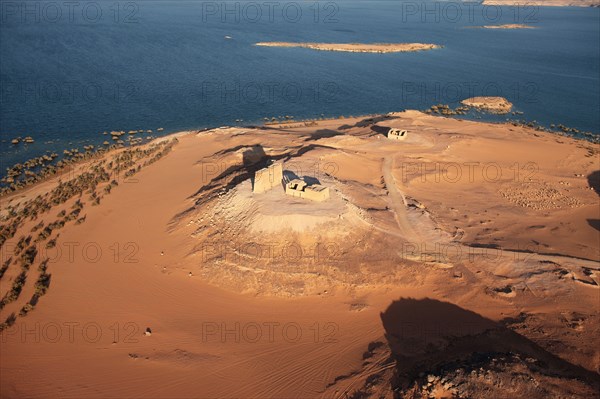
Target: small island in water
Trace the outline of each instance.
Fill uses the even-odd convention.
[[[414,52],[441,48],[442,46],[434,44],[414,43],[374,43],[370,44],[352,43],[304,43],[282,42],[260,42],[255,44],[256,46],[277,47],[301,47],[324,51],[357,52],[372,53]]]
[[[530,25],[520,24],[504,24],[502,25],[490,25],[478,26],[475,28],[490,29],[535,29],[536,27]]]
[[[512,105],[509,101],[502,97],[474,97],[466,99],[460,102],[464,105],[475,108],[498,114],[503,114],[508,113],[512,109]]]
[[[525,8],[526,7],[536,7],[540,6],[549,7],[562,7],[566,6],[573,7],[600,7],[600,0],[532,0],[522,4],[521,7]],[[498,5],[499,6],[518,6],[514,0],[484,0],[483,2],[484,6]]]

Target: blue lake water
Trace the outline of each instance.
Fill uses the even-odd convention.
[[[111,1],[81,2],[71,10],[62,2],[26,2],[2,2],[0,34],[1,107],[0,112],[0,154],[3,167],[52,150],[100,143],[108,138],[102,131],[166,128],[163,133],[198,128],[262,122],[264,117],[291,115],[298,119],[325,116],[352,115],[427,108],[439,102],[455,106],[464,98],[476,95],[502,95],[525,115],[517,117],[547,125],[558,123],[599,134],[600,130],[600,8],[488,7],[473,4],[384,1],[295,2],[248,2],[148,1],[126,2]],[[442,44],[443,49],[414,53],[379,54],[324,52],[298,48],[274,48],[253,46],[260,41],[331,42],[417,42]],[[525,22],[536,29],[514,30],[476,29],[472,26]],[[36,144],[11,146],[10,138],[31,135]],[[490,121],[507,118],[487,116]]]

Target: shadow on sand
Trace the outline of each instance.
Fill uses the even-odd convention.
[[[305,181],[308,185],[320,184],[320,181],[316,177],[303,175],[305,176],[300,176],[295,172],[291,170],[284,170],[283,173],[284,181],[287,182],[291,181],[295,179],[301,179]]]
[[[588,224],[595,229],[599,231],[600,231],[600,220],[598,219],[587,219]]]
[[[339,130],[345,130],[357,127],[367,127],[369,126],[385,120],[397,119],[398,117],[397,116],[381,115],[379,116],[373,117],[369,117],[361,120],[357,122],[353,125],[348,125],[348,124],[338,127]]]
[[[429,299],[402,298],[393,302],[381,316],[386,338],[396,364],[393,388],[407,388],[420,374],[435,370],[442,371],[447,367],[465,367],[499,355],[515,354],[536,360],[529,366],[538,372],[559,377],[579,379],[595,387],[600,386],[600,375],[577,365],[572,364],[554,355],[528,339],[498,323],[450,303]]]
[[[595,191],[598,196],[600,196],[600,170],[591,173],[587,178],[589,186]],[[600,219],[587,219],[588,224],[592,227],[599,231],[600,231]]]
[[[591,173],[587,178],[589,186],[592,187],[596,194],[600,196],[600,170]]]
[[[314,141],[319,140],[325,138],[329,138],[345,134],[336,130],[326,129],[320,129],[310,134],[304,141]]]
[[[388,132],[390,129],[391,128],[387,127],[376,125],[374,125],[369,128],[375,133],[383,135],[387,137]]]

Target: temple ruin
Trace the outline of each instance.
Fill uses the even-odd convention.
[[[304,180],[300,179],[294,179],[286,184],[285,189],[286,194],[294,197],[303,198],[311,200],[320,202],[329,199],[330,195],[329,188],[318,184],[314,184],[309,186]]]
[[[263,193],[272,189],[273,188],[282,184],[283,174],[283,166],[281,162],[276,162],[263,169],[259,170],[255,173],[253,188],[253,193]]]
[[[388,139],[397,140],[405,140],[407,136],[407,130],[398,129],[394,128],[390,128],[387,134]]]
[[[307,199],[315,201],[323,201],[329,199],[330,195],[329,188],[319,184],[309,184],[304,180],[291,173],[284,177],[282,162],[276,162],[263,169],[256,171],[253,183],[253,193],[264,193],[278,186],[285,185],[285,194],[295,197]]]

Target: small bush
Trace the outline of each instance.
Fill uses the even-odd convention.
[[[44,272],[39,277],[35,284],[35,295],[39,297],[43,296],[47,291],[49,287],[51,278],[51,275]]]
[[[0,324],[0,331],[2,331],[7,328],[11,327],[15,322],[16,320],[16,316],[14,312],[10,315],[8,316],[5,322]]]
[[[41,221],[41,222],[34,226],[31,230],[31,232],[35,232],[44,226],[44,221]]]
[[[32,245],[25,250],[21,256],[20,260],[21,262],[21,266],[23,270],[28,270],[30,266],[34,261],[36,256],[37,256],[37,248],[33,245]]]
[[[19,316],[23,317],[24,316],[32,310],[33,310],[35,306],[28,302],[23,306],[19,312]]]
[[[0,279],[2,278],[9,266],[12,260],[12,257],[9,257],[4,263],[0,269]]]
[[[46,249],[50,249],[55,247],[56,246],[56,242],[58,237],[55,238],[50,240],[46,243]]]
[[[16,300],[19,296],[25,283],[27,275],[26,271],[22,271],[17,277],[14,281],[10,291],[6,293],[4,297],[0,301],[0,311],[7,304],[12,302]]]

